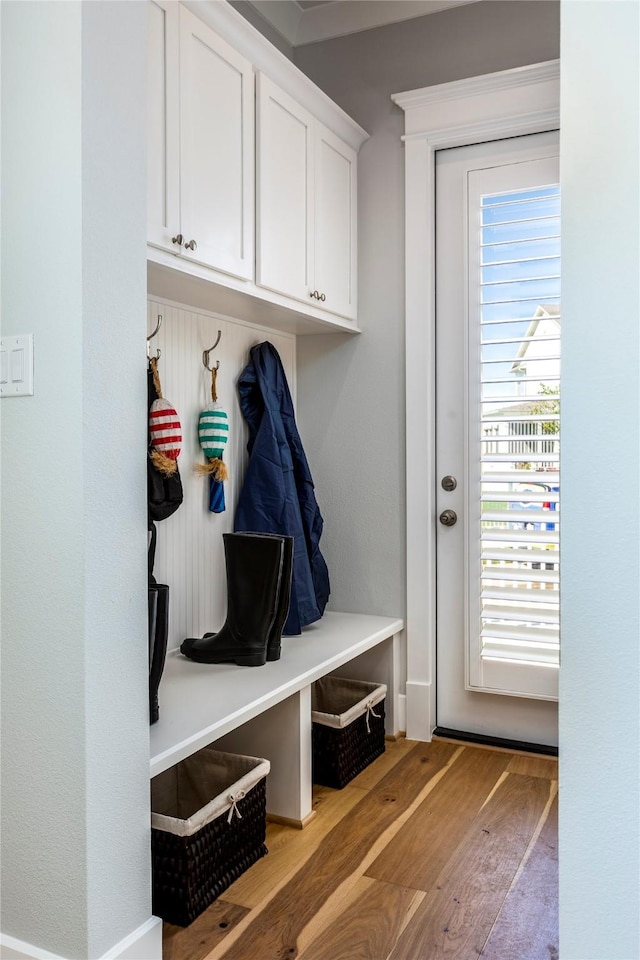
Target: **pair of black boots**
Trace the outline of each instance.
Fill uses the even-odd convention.
[[[188,658],[201,663],[215,663],[232,662],[242,666],[260,666],[267,662],[280,659],[282,630],[288,614],[290,601],[294,541],[292,537],[248,532],[223,534],[227,582],[227,618],[221,630],[216,633],[205,633],[202,638],[185,639],[179,649]]]

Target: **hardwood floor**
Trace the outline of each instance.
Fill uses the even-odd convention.
[[[187,929],[164,925],[163,960],[478,960],[558,960],[557,885],[557,761],[442,741],[427,744],[401,740],[387,743],[387,752],[342,791],[314,787],[316,816],[304,830],[269,823],[267,831],[268,856],[259,861]]]

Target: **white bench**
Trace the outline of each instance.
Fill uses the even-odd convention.
[[[311,746],[311,683],[330,673],[387,684],[386,729],[388,736],[398,734],[399,635],[404,626],[401,619],[359,614],[329,612],[316,624],[308,626],[299,637],[283,637],[281,659],[257,668],[239,667],[233,664],[205,665],[186,660],[176,649],[168,653],[159,693],[161,719],[150,728],[151,752],[151,778],[213,741],[221,749],[264,757],[272,762],[267,784],[267,809],[271,819],[303,826],[312,815]]]

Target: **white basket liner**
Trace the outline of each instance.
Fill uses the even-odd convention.
[[[235,813],[242,815],[242,801],[254,786],[270,772],[270,762],[265,759],[226,753],[206,747],[155,777],[151,782],[151,797],[152,805],[151,824],[153,828],[179,836],[190,836],[235,806]]]
[[[338,729],[344,728],[384,699],[387,691],[387,685],[330,676],[317,680],[312,686],[312,722]],[[325,712],[313,708],[326,702],[340,712]]]

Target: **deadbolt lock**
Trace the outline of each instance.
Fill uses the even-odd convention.
[[[439,519],[441,523],[445,526],[451,527],[456,524],[457,520],[457,516],[456,512],[450,509],[448,509],[443,511],[440,515]]]
[[[457,482],[456,478],[450,475],[446,475],[448,476],[443,477],[441,483],[442,488],[447,492],[451,492],[457,488]]]

